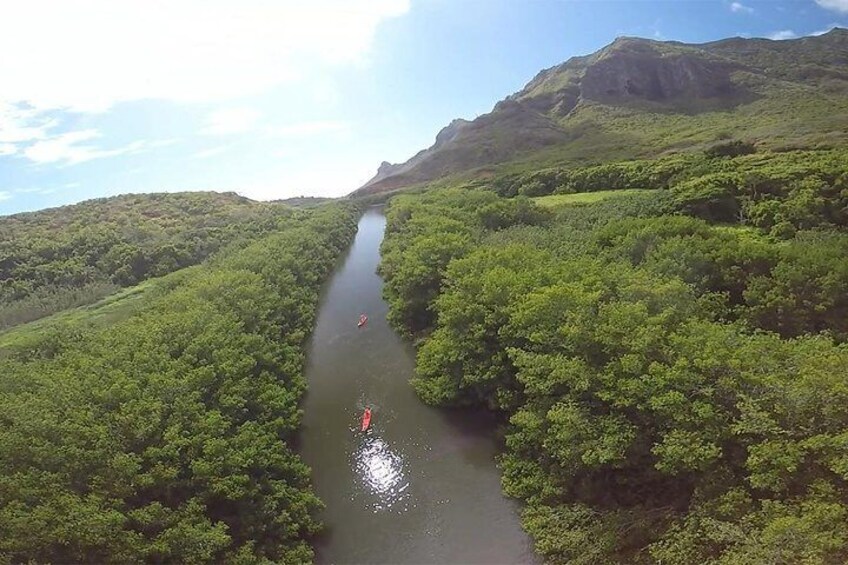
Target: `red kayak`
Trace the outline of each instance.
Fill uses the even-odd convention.
[[[368,319],[366,315],[362,314],[359,319],[357,326],[361,328],[362,327],[366,324]]]
[[[370,408],[366,408],[363,414],[361,427],[361,431],[367,431],[370,426],[371,420],[371,412]]]

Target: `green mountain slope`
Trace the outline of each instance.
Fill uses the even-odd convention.
[[[525,88],[498,103],[492,112],[472,121],[456,120],[438,134],[435,144],[401,165],[382,164],[377,175],[356,192],[362,194],[392,190],[455,174],[486,175],[496,165],[539,167],[544,166],[586,164],[633,158],[651,158],[673,152],[703,149],[727,139],[744,139],[762,149],[810,148],[840,146],[848,137],[848,30],[836,29],[822,36],[786,41],[736,38],[698,45],[622,37],[599,51],[540,72]]]
[[[66,308],[92,303],[118,289],[198,263],[223,246],[278,229],[297,212],[283,204],[258,203],[231,193],[198,192],[132,195],[92,200],[76,205],[0,217],[0,329],[33,320]]]

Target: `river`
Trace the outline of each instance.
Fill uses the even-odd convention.
[[[304,424],[301,436],[301,455],[312,468],[315,490],[327,506],[320,516],[326,527],[316,546],[317,563],[536,563],[529,540],[519,524],[519,504],[503,496],[494,458],[497,452],[491,421],[483,414],[448,412],[423,405],[407,383],[414,370],[414,350],[386,324],[387,305],[382,298],[382,280],[375,274],[386,220],[380,208],[369,208],[361,218],[354,243],[324,291],[313,336],[309,346],[306,372],[309,388],[304,404]],[[357,430],[365,406],[373,411],[372,429],[364,434]],[[362,330],[355,326],[360,312],[370,318]]]

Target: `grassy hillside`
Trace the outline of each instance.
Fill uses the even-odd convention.
[[[211,193],[192,193],[128,195],[94,200],[71,206],[0,217],[0,329],[33,320],[63,309],[91,303],[121,288],[195,264],[225,246],[283,227],[297,213],[288,206],[255,202],[231,193]]]
[[[575,58],[538,74],[525,88],[496,105],[493,111],[470,122],[455,122],[440,134],[438,142],[403,165],[383,165],[379,174],[355,194],[359,195],[412,186],[448,176],[472,179],[519,169],[530,170],[553,166],[569,167],[632,159],[650,159],[677,152],[700,151],[735,138],[752,144],[760,151],[780,151],[796,148],[824,148],[840,146],[848,142],[848,30],[836,29],[822,36],[786,41],[739,38],[699,45],[622,37],[593,55]]]
[[[124,320],[163,294],[175,289],[193,276],[195,267],[189,267],[164,276],[149,279],[137,285],[121,289],[94,303],[64,310],[28,323],[20,324],[0,331],[0,356],[32,347],[45,340],[46,336],[53,334],[59,335],[67,331],[75,332],[106,327]]]
[[[579,205],[592,203],[601,201],[611,197],[637,195],[649,193],[649,190],[635,189],[624,189],[620,190],[607,190],[601,191],[570,194],[557,194],[533,198],[535,203],[544,208],[556,209],[565,206]]]

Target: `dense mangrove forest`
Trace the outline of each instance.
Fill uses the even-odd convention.
[[[848,509],[846,431],[848,427],[848,294],[848,247],[844,151],[763,156],[715,154],[682,159],[702,165],[674,173],[674,160],[531,175],[398,196],[391,201],[381,267],[391,308],[388,319],[420,343],[413,386],[424,401],[439,406],[486,407],[502,417],[506,446],[499,460],[505,492],[526,502],[522,520],[544,559],[554,563],[645,562],[680,563],[838,563],[848,558]],[[614,189],[590,200],[583,197],[601,187]]]
[[[202,265],[165,278],[121,321],[104,325],[88,320],[59,323],[0,350],[0,468],[0,559],[6,562],[55,562],[120,563],[143,562],[307,562],[313,557],[308,538],[319,529],[314,514],[322,505],[311,489],[310,471],[294,450],[293,440],[302,416],[299,404],[306,387],[303,373],[305,341],[313,325],[321,286],[355,233],[357,212],[351,206],[334,205],[310,211],[288,213],[278,228],[233,251],[214,255]]]

